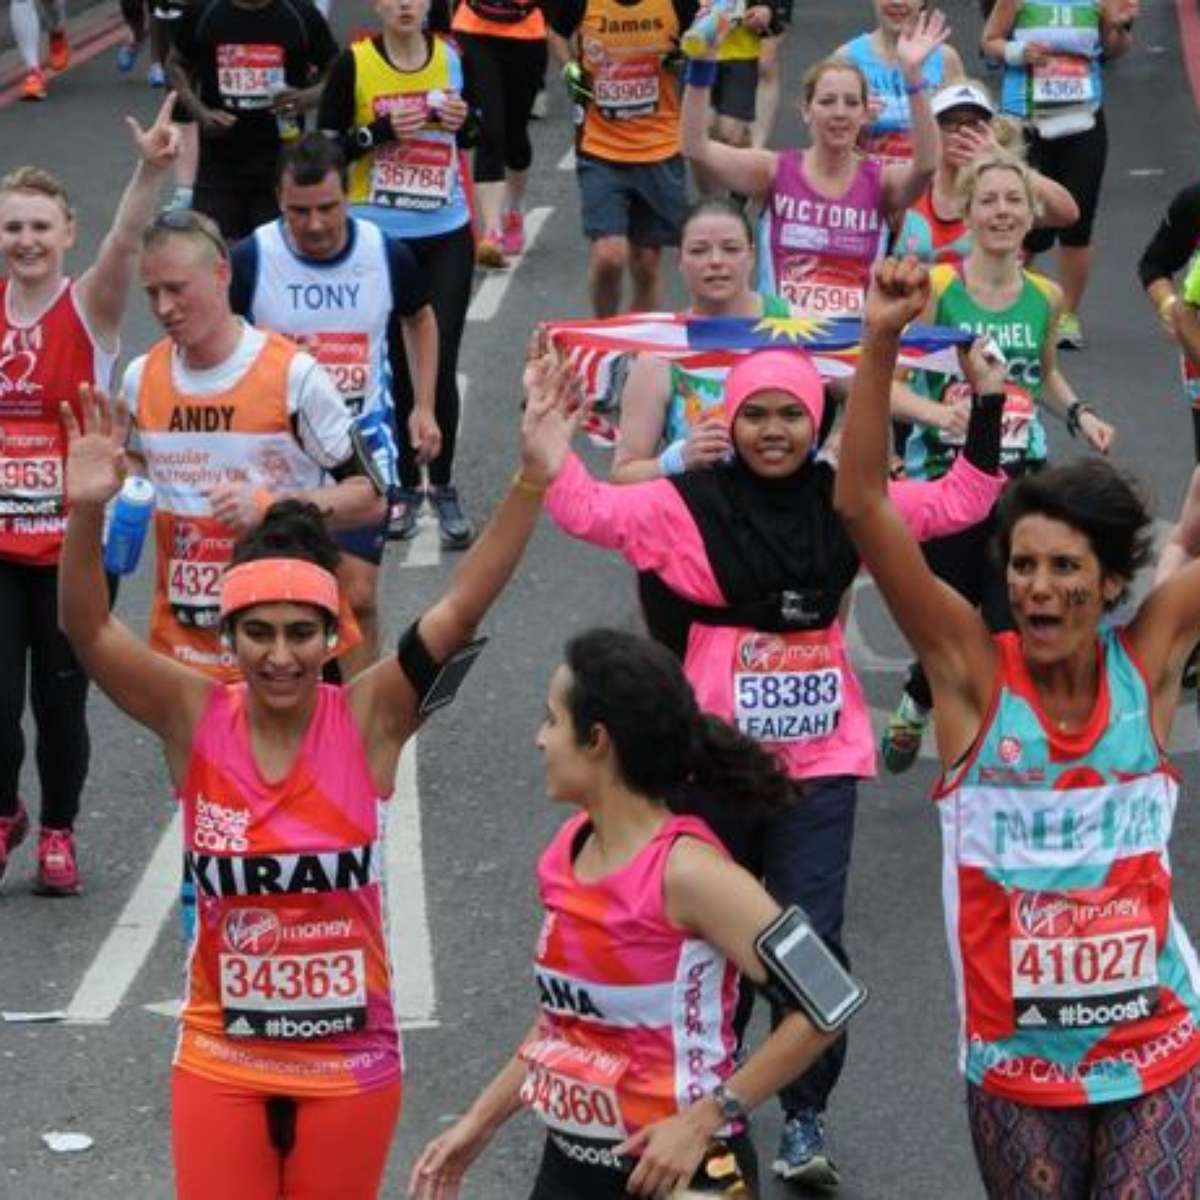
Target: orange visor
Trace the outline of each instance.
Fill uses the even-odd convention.
[[[340,614],[338,584],[334,575],[315,563],[304,559],[280,557],[256,559],[229,568],[221,579],[220,610],[222,622],[240,610],[254,605],[283,602],[312,605],[321,609],[337,622]]]

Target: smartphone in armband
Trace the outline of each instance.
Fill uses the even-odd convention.
[[[802,909],[793,904],[760,933],[755,942],[755,949],[773,984],[789,997],[822,1032],[835,1032],[865,1003],[868,994],[866,988],[849,974],[815,931]]]
[[[448,657],[442,664],[434,681],[421,699],[418,710],[420,717],[424,718],[453,701],[463,680],[488,641],[488,637],[481,637],[470,642]]]

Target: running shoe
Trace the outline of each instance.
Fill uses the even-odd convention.
[[[391,506],[386,536],[388,540],[409,540],[417,534],[417,518],[424,499],[423,493],[418,489],[402,489],[398,490],[395,500]]]
[[[166,79],[164,67],[161,63],[156,61],[152,63],[147,73],[147,81],[150,86],[157,89],[166,87]]]
[[[73,833],[69,830],[42,828],[39,839],[37,875],[34,890],[37,894],[49,896],[65,896],[78,894],[80,887],[79,874],[76,860]]]
[[[812,1109],[800,1109],[787,1116],[773,1168],[775,1175],[787,1181],[810,1187],[836,1188],[840,1180],[839,1174],[827,1150],[823,1118]]]
[[[501,234],[494,230],[489,230],[480,239],[476,247],[476,263],[483,267],[501,269],[508,266],[502,246],[503,239]]]
[[[66,69],[70,61],[70,50],[65,30],[51,30],[49,37],[49,65],[52,70],[60,72]]]
[[[523,253],[525,246],[525,235],[523,217],[520,211],[513,209],[504,214],[500,245],[503,254],[510,258],[519,256]]]
[[[464,549],[470,545],[475,535],[474,526],[464,514],[458,500],[457,490],[452,484],[438,487],[430,487],[428,495],[436,513],[440,531],[440,539],[442,547],[448,549]]]
[[[28,815],[23,805],[18,801],[17,811],[10,817],[0,817],[0,880],[4,876],[9,855],[27,836],[29,829]]]
[[[116,65],[119,72],[126,75],[131,71],[135,64],[141,48],[139,43],[124,43],[118,49],[116,57]]]
[[[931,710],[922,707],[905,691],[889,719],[881,741],[881,751],[885,766],[890,773],[897,774],[907,771],[915,762],[921,747],[924,732]]]
[[[1084,336],[1081,324],[1077,314],[1072,312],[1064,312],[1059,319],[1056,332],[1057,342],[1057,347],[1078,350],[1084,347]]]
[[[532,103],[530,114],[531,119],[538,120],[545,120],[548,114],[548,97],[545,87],[538,90]]]
[[[47,96],[47,91],[44,76],[40,69],[34,68],[27,73],[22,86],[21,101],[44,101]]]

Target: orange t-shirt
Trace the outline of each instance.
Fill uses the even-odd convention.
[[[466,0],[461,0],[454,13],[451,25],[452,32],[472,35],[508,38],[519,40],[541,40],[546,38],[546,21],[540,6],[533,6],[528,14],[519,21],[510,23],[489,20],[474,11]]]

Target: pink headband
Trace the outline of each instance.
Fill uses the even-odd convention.
[[[751,396],[764,391],[779,391],[792,396],[804,405],[811,418],[815,437],[821,426],[825,404],[823,380],[807,352],[799,349],[773,349],[742,356],[727,375],[724,394],[727,419],[731,427],[741,405]]]
[[[323,610],[337,621],[339,614],[339,592],[336,577],[314,562],[297,558],[278,557],[252,560],[229,568],[221,579],[220,610],[222,620],[243,609],[257,604],[287,602],[312,605]]]

